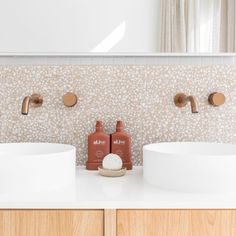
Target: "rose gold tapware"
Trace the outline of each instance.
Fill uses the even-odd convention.
[[[29,110],[29,106],[31,103],[31,106],[37,108],[35,107],[39,107],[42,106],[43,102],[43,97],[39,94],[33,94],[30,96],[26,96],[23,101],[22,104],[22,109],[21,111],[22,115],[28,115]]]
[[[188,102],[190,102],[191,108],[192,113],[198,113],[197,103],[195,97],[191,95],[189,96],[188,96],[183,93],[178,93],[174,98],[174,102],[177,107],[182,107],[186,106]]]
[[[211,104],[213,106],[219,106],[224,104],[226,99],[224,94],[223,93],[215,92],[213,93],[211,93],[208,98],[209,104]]]
[[[63,98],[63,102],[65,106],[70,107],[71,107],[75,106],[77,102],[77,98],[76,94],[72,93],[73,92],[69,92],[65,94],[64,94]]]

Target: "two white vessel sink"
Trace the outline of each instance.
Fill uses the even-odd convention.
[[[151,184],[160,188],[169,190],[196,193],[219,193],[236,192],[236,145],[232,144],[209,143],[187,142],[175,142],[171,143],[157,143],[143,146],[143,171],[144,179]]]
[[[143,175],[145,180],[149,183],[160,188],[175,191],[194,193],[223,193],[232,192],[236,193],[236,145],[230,144],[208,143],[186,142],[176,142],[172,143],[157,143],[143,146]],[[11,143],[7,144],[0,144],[0,193],[17,192],[36,192],[49,191],[73,184],[75,180],[76,162],[76,148],[70,145],[45,143]]]
[[[70,184],[75,180],[76,156],[76,148],[70,145],[45,143],[10,143],[8,144],[0,144],[0,193],[17,192],[38,192],[52,190],[60,188]]]

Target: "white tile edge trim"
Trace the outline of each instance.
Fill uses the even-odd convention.
[[[198,56],[194,55],[182,56],[146,56],[67,56],[63,56],[0,56],[0,65],[25,65],[23,64],[35,65],[39,64],[40,65],[76,65],[102,65],[107,64],[111,65],[120,64],[129,64],[166,65],[220,65],[236,65],[236,55],[232,56]]]
[[[55,57],[59,56],[66,57],[194,57],[206,57],[204,56],[211,57],[229,57],[236,56],[236,53],[150,53],[136,52],[138,53],[133,52],[129,53],[125,52],[111,53],[82,53],[74,52],[76,53],[68,52],[58,52],[60,53],[52,52],[43,52],[41,53],[37,52],[33,53],[25,52],[17,52],[19,53],[11,52],[0,52],[0,57],[10,57],[14,56],[25,57],[31,56],[36,57],[44,56],[42,57]]]

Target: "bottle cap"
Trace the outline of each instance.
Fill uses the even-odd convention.
[[[96,131],[103,131],[103,125],[102,121],[97,121],[96,124]]]
[[[116,130],[117,132],[122,131],[123,131],[124,127],[123,122],[119,120],[118,119],[116,126]]]

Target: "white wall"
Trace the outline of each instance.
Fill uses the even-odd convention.
[[[20,53],[24,52],[29,53],[35,52],[40,53],[59,53],[94,52],[152,52],[156,51],[157,37],[157,16],[158,0],[4,0],[0,0],[0,53],[8,53],[15,52]]]

